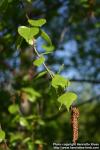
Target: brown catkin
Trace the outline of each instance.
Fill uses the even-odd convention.
[[[38,145],[38,150],[43,150],[43,145],[41,144]]]
[[[72,107],[71,110],[71,120],[73,131],[73,143],[77,143],[78,137],[78,121],[79,113],[79,109],[75,107]]]

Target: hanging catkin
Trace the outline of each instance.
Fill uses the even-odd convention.
[[[71,120],[73,132],[73,143],[77,143],[78,137],[78,121],[79,113],[79,109],[75,107],[72,107],[71,110]]]
[[[38,145],[38,150],[43,150],[43,145],[41,144]]]

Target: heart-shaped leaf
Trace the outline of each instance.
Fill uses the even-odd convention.
[[[29,24],[33,26],[40,27],[46,23],[46,19],[41,19],[43,18],[35,20],[30,19],[28,20]]]
[[[18,28],[18,32],[26,41],[27,42],[31,45],[33,44],[33,40],[34,36],[38,34],[39,32],[39,28],[35,27],[31,27],[21,26]]]
[[[64,104],[69,112],[69,109],[73,102],[77,99],[77,95],[75,93],[71,92],[66,92],[68,93],[65,93],[58,98],[58,101],[62,104],[60,105]]]

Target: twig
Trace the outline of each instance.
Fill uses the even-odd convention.
[[[68,28],[64,27],[64,30],[63,28],[62,32],[60,36],[59,42],[60,44],[63,40],[66,32],[67,32]]]
[[[94,84],[100,84],[100,80],[96,80],[84,79],[69,79],[70,81],[75,82],[86,82]]]
[[[51,77],[52,79],[54,75],[53,74],[49,69],[45,63],[43,63],[44,68],[45,68]],[[41,56],[34,45],[33,46],[34,51],[39,58],[41,57]]]
[[[22,7],[25,11],[26,15],[26,18],[29,19],[29,17],[27,13],[26,12],[25,7],[23,1],[24,0],[20,0],[20,3]]]

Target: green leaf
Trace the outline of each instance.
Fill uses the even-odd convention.
[[[39,28],[34,27],[30,27],[30,28],[25,26],[21,26],[18,28],[18,32],[26,41],[27,42],[31,45],[33,45],[33,42],[34,36],[38,34],[39,32]]]
[[[38,73],[38,74],[35,79],[37,79],[41,77],[47,73],[47,71],[45,71]]]
[[[42,55],[41,57],[37,59],[33,62],[35,66],[39,66],[43,64],[45,60],[45,59]]]
[[[62,88],[68,87],[70,85],[70,81],[63,77],[57,74],[56,74],[52,80],[52,86],[57,89],[60,85]]]
[[[28,87],[20,89],[25,92],[26,92],[28,100],[32,102],[35,102],[36,98],[41,97],[40,93],[39,93],[32,88],[31,87]]]
[[[49,46],[45,45],[42,45],[42,48],[46,50],[48,52],[52,52],[54,50],[54,46],[53,45]]]
[[[33,1],[31,0],[27,0],[27,2],[31,3]]]
[[[18,112],[19,110],[19,108],[17,104],[13,104],[8,107],[8,111],[12,114],[14,114]]]
[[[34,145],[33,141],[29,141],[27,144],[28,146],[28,150],[34,150],[35,148],[34,149]]]
[[[50,38],[46,32],[42,30],[41,31],[41,37],[46,41],[48,45],[52,45],[52,42]]]
[[[30,19],[28,20],[29,24],[33,26],[40,27],[46,23],[46,19],[41,19],[43,18],[35,20]]]
[[[5,138],[5,132],[2,130],[0,130],[0,142],[2,142]]]
[[[43,141],[38,139],[33,142],[36,144],[43,144]]]
[[[42,119],[38,119],[38,124],[42,126],[46,125],[45,124],[45,123]]]
[[[30,140],[31,142],[31,138],[29,137],[25,138],[22,142],[24,144],[29,142]]]
[[[96,29],[97,28],[100,28],[100,23],[99,22],[95,24]]]
[[[68,93],[65,93],[58,98],[58,101],[62,104],[60,105],[64,104],[69,112],[69,109],[73,102],[77,99],[77,95],[75,93],[71,92],[66,92]]]
[[[11,143],[16,141],[24,139],[23,138],[23,133],[22,135],[19,131],[19,133],[11,133],[10,136],[10,141]]]
[[[23,117],[21,117],[19,121],[21,126],[25,126],[23,127],[28,126],[28,124],[27,120]]]

